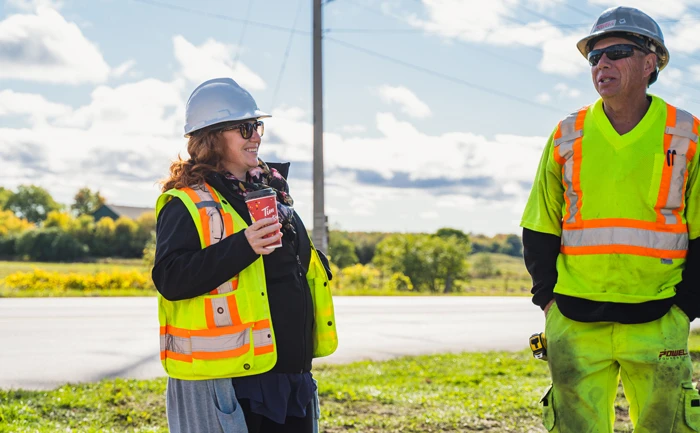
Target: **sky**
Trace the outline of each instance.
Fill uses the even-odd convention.
[[[604,0],[331,0],[324,5],[324,131],[326,211],[331,229],[358,231],[433,232],[443,226],[489,235],[520,232],[518,226],[544,145],[559,119],[598,98],[591,82],[589,65],[574,46],[607,7],[620,5]],[[158,181],[166,177],[171,160],[187,156],[183,135],[185,102],[196,86],[209,78],[231,77],[252,93],[260,109],[273,115],[266,123],[260,156],[265,161],[292,161],[289,181],[296,208],[309,229],[312,225],[312,150],[313,142],[311,0],[6,0],[0,4],[0,186],[13,189],[24,183],[44,186],[58,201],[68,205],[79,188],[98,190],[111,204],[152,207],[160,191]],[[649,13],[662,27],[672,60],[649,91],[699,116],[700,104],[700,0],[640,0],[623,3]]]

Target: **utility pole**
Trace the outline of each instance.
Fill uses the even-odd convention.
[[[327,221],[324,208],[324,172],[323,149],[323,96],[322,75],[323,71],[322,58],[322,0],[313,0],[313,118],[314,132],[313,155],[313,230],[312,237],[315,247],[325,252],[328,252]]]

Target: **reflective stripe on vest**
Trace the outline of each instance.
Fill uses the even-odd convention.
[[[235,295],[216,298],[206,298],[204,311],[208,330],[204,331],[190,331],[169,326],[161,328],[161,337],[160,341],[161,359],[168,357],[186,362],[192,362],[192,359],[220,359],[239,356],[249,350],[250,332],[250,325],[242,324]],[[235,232],[231,215],[224,212],[219,197],[207,183],[200,187],[182,188],[194,203],[199,213],[205,245],[209,246],[217,243]],[[253,337],[256,355],[274,351],[272,343],[269,321],[265,320],[253,325]],[[226,282],[208,293],[212,295],[231,293],[238,288],[238,274],[231,280]],[[201,333],[206,332],[206,337]]]
[[[224,238],[234,233],[234,225],[231,215],[224,213],[218,196],[206,182],[203,186],[198,186],[183,189],[193,201],[199,211],[204,238],[205,246],[209,246],[217,243]],[[225,282],[215,289],[209,292],[212,295],[228,293],[237,289],[238,283],[238,276],[235,276],[232,280]]]
[[[657,202],[655,208],[657,212],[657,222],[664,224],[682,224],[680,213],[683,208],[683,197],[684,187],[688,176],[686,161],[692,160],[695,153],[698,136],[693,131],[697,132],[697,125],[694,125],[695,120],[691,114],[683,110],[678,110],[671,105],[667,105],[667,117],[664,141],[664,154],[666,158],[666,163],[663,167],[662,181]]]
[[[586,106],[576,113],[571,114],[561,122],[557,131],[554,137],[554,158],[562,167],[562,179],[565,185],[565,193],[566,211],[564,217],[564,224],[572,224],[580,221],[580,210],[582,203],[582,192],[580,182],[581,148],[583,133],[583,126],[587,110]]]
[[[250,350],[250,324],[203,330],[189,330],[168,326],[160,327],[161,359],[170,358],[185,362],[190,362],[194,359],[210,360],[215,359],[223,359],[238,356]],[[253,332],[254,354],[258,355],[272,352],[274,349],[271,334],[269,320],[263,320],[253,324]]]
[[[618,218],[583,220],[581,216],[583,193],[580,180],[582,153],[583,126],[588,107],[570,115],[561,122],[555,134],[553,156],[556,162],[562,166],[562,182],[565,188],[565,210],[564,211],[561,254],[576,255],[605,254],[630,254],[665,259],[686,258],[688,243],[687,225],[683,224],[681,214],[684,204],[683,198],[688,175],[687,162],[693,159],[696,150],[698,137],[698,120],[686,112],[667,104],[666,128],[664,132],[664,151],[667,159],[663,169],[659,194],[655,208],[657,215],[656,222]]]

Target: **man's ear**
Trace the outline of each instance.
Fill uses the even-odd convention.
[[[651,75],[657,68],[657,62],[658,60],[656,55],[652,53],[653,54],[649,54],[645,57],[644,70],[644,76],[647,77]]]

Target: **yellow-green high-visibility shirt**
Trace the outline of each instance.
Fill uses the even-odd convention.
[[[582,129],[580,141],[561,144],[565,139],[557,126],[545,147],[521,222],[521,227],[562,237],[562,249],[557,260],[558,281],[554,289],[556,293],[602,302],[639,303],[675,296],[675,287],[681,280],[688,240],[700,237],[700,186],[698,182],[698,154],[696,150],[699,119],[665,103],[660,97],[650,95],[652,101],[647,112],[634,129],[622,136],[617,133],[604,112],[602,99],[578,113],[576,129]],[[671,206],[674,185],[678,185],[677,200],[679,207],[661,210],[659,203]],[[691,119],[685,129],[670,127],[676,119]],[[686,143],[685,150],[674,151],[683,139]],[[673,246],[654,249],[645,247],[664,244]],[[566,151],[574,156],[564,164]],[[572,139],[579,134],[569,134]]]

